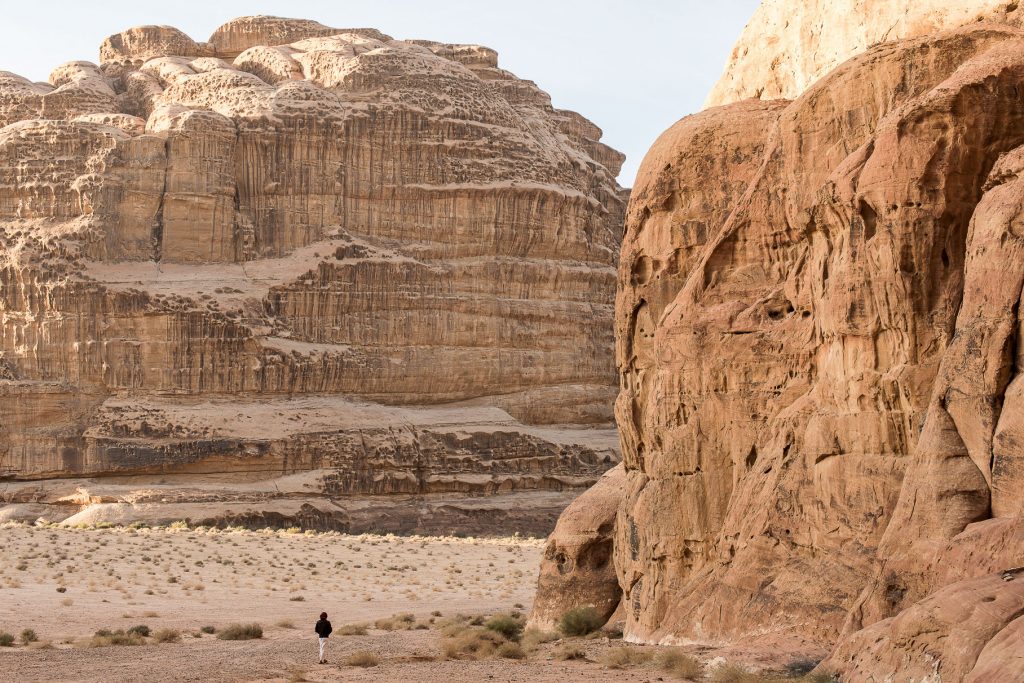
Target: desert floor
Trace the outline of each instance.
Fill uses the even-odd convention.
[[[474,539],[188,529],[78,529],[0,525],[0,631],[18,636],[25,628],[34,630],[39,642],[0,647],[0,680],[7,681],[363,681],[461,681],[672,680],[652,662],[614,670],[600,662],[622,642],[605,636],[558,640],[528,647],[526,659],[489,658],[478,662],[444,657],[444,625],[454,617],[529,612],[543,541],[532,539]],[[127,629],[138,624],[180,632],[180,641],[129,646],[90,647],[95,631]],[[313,624],[321,611],[328,611],[336,631],[329,644],[329,665],[317,665]],[[201,631],[206,626],[218,631],[231,623],[259,623],[264,629],[262,640],[226,641]],[[380,664],[367,668],[345,665],[348,656],[358,652],[376,654]],[[338,634],[343,624],[369,624],[365,635]],[[410,623],[388,619],[397,614],[411,614]],[[585,659],[562,660],[566,649]],[[758,657],[739,651],[739,660]]]

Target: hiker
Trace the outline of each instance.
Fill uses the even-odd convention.
[[[325,654],[325,650],[328,638],[333,630],[331,623],[328,620],[328,616],[326,612],[322,612],[318,621],[315,626],[315,631],[319,638],[319,664],[326,664]]]

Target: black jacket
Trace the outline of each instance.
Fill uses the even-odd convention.
[[[327,638],[333,631],[330,621],[321,619],[316,622],[315,631],[320,638]]]

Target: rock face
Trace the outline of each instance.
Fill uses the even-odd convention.
[[[613,292],[625,193],[614,180],[624,157],[600,142],[601,131],[576,113],[554,109],[547,94],[497,66],[497,53],[481,46],[395,40],[373,29],[334,29],[310,21],[249,17],[233,20],[200,43],[171,27],[141,26],[109,37],[100,48],[101,63],[75,62],[56,68],[47,84],[0,73],[0,409],[0,475],[17,480],[122,474],[278,476],[325,469],[324,494],[473,493],[570,489],[592,482],[617,460],[610,423],[615,381],[612,348]]]
[[[1020,3],[1009,0],[916,0],[909,2],[878,0],[762,0],[731,53],[724,74],[707,99],[706,106],[713,107],[749,98],[773,99],[797,97],[816,81],[850,58],[879,43],[934,34],[978,21],[1021,23]]]
[[[623,442],[625,493],[616,515],[614,558],[626,614],[626,639],[644,642],[698,641],[718,645],[763,638],[837,648],[827,665],[853,681],[1012,680],[1019,676],[1020,620],[1024,607],[1019,567],[1024,566],[1024,475],[1020,368],[1024,366],[1020,305],[1024,274],[1024,32],[1008,23],[983,23],[872,47],[829,73],[794,101],[748,99],[681,120],[656,142],[642,164],[627,213],[616,309],[617,360],[622,384],[615,411]]]
[[[616,512],[623,497],[624,471],[620,465],[605,473],[600,481],[571,503],[561,515],[546,545],[541,565],[534,611],[530,615],[528,626],[546,630],[555,630],[561,617],[571,609],[593,606],[607,622],[619,606],[622,592],[617,579],[612,554]]]

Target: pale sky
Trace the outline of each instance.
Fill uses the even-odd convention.
[[[630,187],[642,157],[659,134],[678,119],[700,110],[705,96],[720,75],[733,44],[758,4],[758,0],[453,0],[364,0],[356,2],[257,0],[5,0],[0,31],[0,68],[36,80],[46,80],[52,68],[64,62],[81,59],[97,61],[99,44],[108,35],[136,25],[163,24],[174,26],[203,42],[217,26],[236,16],[262,14],[313,19],[334,27],[374,27],[396,38],[421,38],[454,43],[478,43],[498,50],[500,66],[536,83],[551,95],[555,107],[578,111],[603,129],[605,142],[628,155],[619,183]]]

